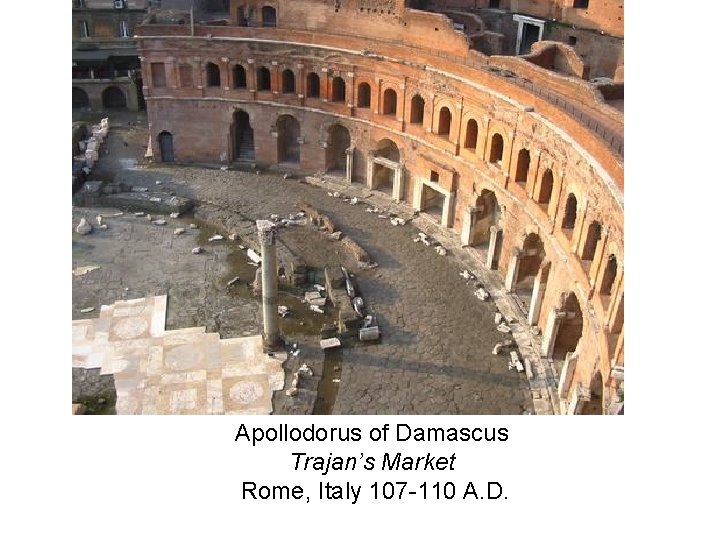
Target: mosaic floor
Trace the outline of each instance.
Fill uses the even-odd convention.
[[[203,327],[165,331],[167,299],[165,295],[116,302],[101,306],[99,319],[73,320],[73,368],[101,368],[101,374],[113,374],[117,395],[116,414],[269,414],[272,410],[272,392],[284,388],[284,373],[282,364],[286,359],[286,353],[269,356],[262,351],[262,336],[254,336],[221,340],[218,333],[206,333]]]

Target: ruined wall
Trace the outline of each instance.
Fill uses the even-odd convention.
[[[140,43],[154,156],[160,156],[158,137],[163,130],[172,134],[175,156],[180,161],[229,161],[234,159],[233,120],[236,110],[247,112],[254,135],[255,161],[259,166],[278,166],[278,117],[288,114],[300,122],[298,170],[310,172],[327,169],[331,128],[338,124],[349,130],[354,159],[352,181],[366,182],[368,157],[391,141],[396,145],[406,181],[400,198],[417,208],[419,188],[436,171],[440,187],[454,196],[447,226],[460,236],[483,189],[491,191],[499,203],[503,236],[497,270],[504,275],[511,271],[513,250],[522,249],[527,235],[538,234],[551,269],[537,324],[545,333],[553,310],[562,308],[563,298],[572,292],[578,297],[584,331],[575,351],[581,356],[571,385],[587,387],[597,372],[609,386],[609,372],[618,355],[618,335],[622,332],[623,184],[623,159],[594,131],[513,82],[460,60],[408,45],[414,40],[402,36],[390,43],[293,30],[198,27],[198,38],[181,37],[172,27],[147,26]],[[610,293],[599,294],[611,254],[620,262]],[[593,221],[603,224],[593,256],[582,261]],[[570,193],[578,200],[574,226],[568,230],[561,227]],[[148,65],[165,64],[165,85],[153,87]],[[517,182],[520,150],[529,150],[530,160],[525,182]],[[542,203],[542,178],[549,169],[554,179],[549,200]],[[205,69],[211,63],[219,67],[219,86],[208,86]],[[282,92],[282,72],[288,70],[295,76],[294,92]],[[270,74],[270,89],[259,90],[257,69],[266,68]],[[412,102],[417,95],[424,100],[422,122],[414,121]],[[307,81],[311,73],[319,76],[319,95],[311,98]],[[371,94],[368,106],[359,104],[359,86],[369,84]],[[247,73],[243,87],[235,87],[234,71],[239,64]],[[340,78],[346,87],[343,99],[335,99],[332,82]],[[396,93],[396,109],[386,114],[386,90]],[[181,65],[189,78],[190,84],[182,85]],[[498,139],[502,140],[503,151],[496,155]],[[594,110],[599,114],[606,112],[599,103]],[[326,22],[336,15],[326,12]],[[622,116],[613,118],[622,125]]]

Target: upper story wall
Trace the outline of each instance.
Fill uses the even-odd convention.
[[[475,9],[496,8],[533,16],[549,20],[555,19],[558,23],[603,31],[614,36],[624,36],[624,0],[488,0],[428,0],[425,4],[429,7],[433,7],[441,9],[454,8]]]

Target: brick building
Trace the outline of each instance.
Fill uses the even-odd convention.
[[[154,159],[161,161],[251,163],[255,166],[313,172],[320,170],[386,193],[431,216],[504,277],[506,290],[513,292],[529,320],[542,334],[542,354],[556,374],[555,389],[562,411],[572,414],[616,413],[623,410],[624,323],[623,242],[623,143],[622,82],[587,80],[593,68],[570,44],[544,41],[533,44],[527,56],[488,55],[474,47],[472,37],[444,14],[412,9],[399,0],[230,0],[226,18],[208,17],[158,13],[137,31]],[[597,12],[595,19],[600,26],[605,19]]]
[[[112,109],[121,110],[137,110],[143,107],[142,84],[140,77],[140,65],[136,43],[133,37],[136,28],[145,18],[150,1],[146,0],[72,0],[72,58],[73,64],[72,99],[73,109],[98,110]]]

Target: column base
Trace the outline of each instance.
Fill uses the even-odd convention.
[[[278,334],[273,335],[269,336],[263,334],[263,352],[276,352],[284,350],[285,346],[285,342],[283,338]]]

